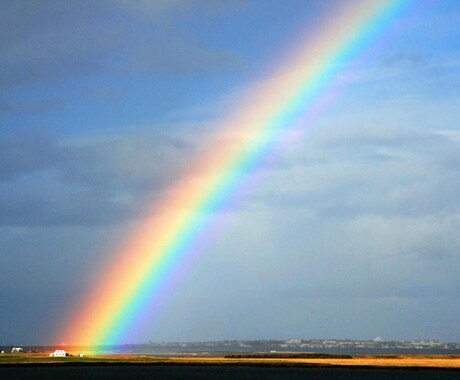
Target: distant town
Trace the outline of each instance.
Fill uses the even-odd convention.
[[[199,342],[177,342],[173,343],[169,342],[158,343],[150,342],[146,343],[147,346],[162,347],[170,349],[175,348],[179,350],[198,350],[249,351],[313,351],[337,349],[341,350],[352,349],[358,349],[366,350],[370,349],[385,350],[460,350],[460,343],[444,343],[438,340],[387,341],[378,337],[373,340],[310,339],[267,340],[234,340]]]

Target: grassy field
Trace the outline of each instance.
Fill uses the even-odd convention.
[[[99,355],[80,357],[76,356],[61,358],[49,357],[47,353],[26,353],[22,354],[0,354],[0,365],[25,365],[29,364],[36,365],[40,364],[47,365],[58,363],[72,365],[79,365],[144,364],[197,365],[227,365],[270,366],[331,366],[389,368],[439,368],[460,369],[460,356],[434,355],[392,355],[370,356],[355,356],[351,358],[268,358],[236,358],[192,356],[188,357],[161,357],[138,355]]]

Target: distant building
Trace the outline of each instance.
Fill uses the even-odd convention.
[[[49,355],[49,356],[56,357],[63,357],[70,356],[65,350],[60,347],[58,347],[54,352]]]
[[[21,347],[13,347],[11,351],[11,353],[25,352],[23,351],[25,350]]]
[[[299,339],[290,339],[285,341],[285,344],[293,345],[297,345],[301,344],[301,340]]]

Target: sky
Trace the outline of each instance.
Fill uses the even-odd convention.
[[[310,338],[373,339],[378,336],[386,340],[439,339],[446,342],[460,342],[460,233],[460,13],[460,4],[455,0],[419,0],[385,30],[365,50],[342,68],[340,81],[329,87],[327,106],[312,120],[300,120],[295,127],[305,131],[278,152],[270,165],[254,169],[256,180],[238,201],[216,211],[215,218],[225,221],[154,314],[135,342]],[[219,135],[226,136],[232,131],[218,129],[222,121],[237,114],[243,96],[275,72],[285,57],[307,44],[316,29],[334,22],[335,11],[344,1],[283,0],[214,0],[13,1],[0,0],[0,344],[49,344],[57,325],[66,319],[123,243],[141,226],[146,212],[169,191],[203,151],[219,148]]]

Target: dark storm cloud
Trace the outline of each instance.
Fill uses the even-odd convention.
[[[0,221],[1,225],[18,226],[40,226],[63,225],[93,225],[117,223],[129,216],[131,210],[128,206],[115,201],[110,198],[110,194],[98,192],[94,189],[82,190],[70,190],[64,191],[57,186],[42,184],[43,179],[32,178],[30,186],[23,186],[19,189],[12,186],[3,186],[1,193],[2,199],[0,207],[1,211]]]
[[[134,1],[126,0],[116,0],[116,3],[120,8],[128,10],[145,19],[156,22],[170,22],[172,18],[180,18],[185,15],[199,17],[225,14],[248,7],[248,0],[234,0],[222,2],[218,2],[213,0],[155,0],[157,1],[141,0]]]
[[[65,102],[61,100],[55,99],[45,99],[47,100],[25,101],[8,101],[0,102],[0,113],[9,114],[31,114],[33,115],[42,114],[53,109],[60,108],[64,106]]]
[[[102,14],[104,4],[89,1],[77,2],[44,1],[40,2],[30,1],[23,1],[7,2],[3,1],[1,6],[2,10],[0,18],[0,41],[2,45],[0,56],[0,86],[34,83],[40,81],[59,80],[73,77],[77,75],[86,75],[100,73],[107,69],[107,61],[110,51],[114,44],[121,36],[119,31],[99,25],[95,21],[95,17]]]
[[[176,38],[170,28],[152,27],[142,30],[142,39],[138,34],[142,28],[138,13],[133,15],[115,1],[81,1],[77,2],[47,1],[23,1],[2,2],[0,16],[0,42],[2,46],[0,54],[0,87],[12,86],[43,82],[65,80],[77,77],[102,74],[157,70],[177,71],[181,72],[202,71],[211,67],[215,69],[227,69],[233,60],[231,53],[214,49],[197,46],[192,42],[185,43]],[[167,12],[170,17],[189,2],[177,2],[178,6],[173,7],[149,2],[149,9],[157,9],[158,15]],[[131,7],[141,6],[141,2],[132,4]],[[145,60],[150,60],[150,64],[140,64]]]
[[[122,9],[126,9],[143,17],[160,22],[162,19],[171,17],[171,15],[175,16],[186,13],[196,5],[196,0],[190,0],[186,1],[182,0],[158,0],[154,2],[146,0],[131,1],[127,0],[116,0],[116,4]]]
[[[91,270],[97,263],[98,246],[104,245],[106,249],[117,239],[113,236],[105,238],[99,227],[59,227],[51,228],[47,226],[39,227],[15,227],[1,226],[0,231],[0,239],[2,243],[0,250],[0,266],[3,270],[0,277],[0,300],[2,307],[0,312],[2,324],[6,329],[2,334],[3,344],[29,344],[33,341],[47,343],[51,331],[56,328],[56,320],[64,318],[68,314],[69,300],[77,304],[82,289],[86,289],[90,276]],[[18,334],[9,335],[6,331],[14,331]]]
[[[132,54],[126,63],[127,69],[143,72],[156,71],[163,71],[183,74],[204,73],[209,73],[213,71],[225,69],[230,69],[236,65],[237,61],[233,53],[226,51],[217,51],[212,49],[180,43],[172,44],[165,42],[151,40],[143,46],[138,47],[136,52]]]
[[[61,140],[51,135],[30,133],[1,142],[0,159],[1,163],[0,170],[0,224],[7,225],[88,225],[117,223],[140,213],[146,196],[154,197],[166,188],[180,171],[186,167],[188,154],[194,149],[191,143],[178,139],[137,135],[100,138],[94,141],[87,141],[83,144]]]
[[[45,133],[38,133],[33,131],[17,135],[10,139],[4,140],[0,140],[0,179],[2,181],[15,178],[22,175],[32,173],[44,169],[52,167],[61,160],[61,150],[56,146],[52,136]]]
[[[101,102],[111,104],[117,104],[122,98],[126,93],[122,88],[114,86],[94,86],[88,87],[81,90],[82,94],[87,97],[91,100],[95,100]]]

